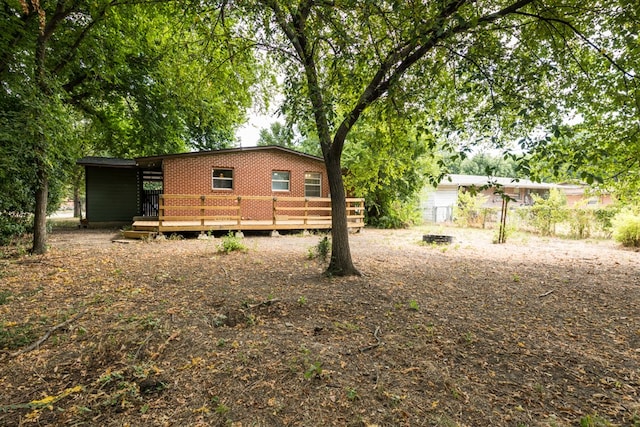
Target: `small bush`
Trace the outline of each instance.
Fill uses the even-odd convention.
[[[458,196],[458,204],[454,209],[454,220],[457,225],[463,227],[484,227],[485,221],[489,211],[483,210],[482,207],[488,198],[478,194],[475,195],[470,192],[461,192]]]
[[[326,236],[321,238],[317,245],[309,249],[308,254],[309,259],[319,258],[323,261],[327,260],[331,251],[331,240]]]
[[[566,220],[567,214],[565,207],[567,204],[566,196],[559,190],[552,188],[547,198],[543,198],[533,194],[534,205],[529,208],[529,216],[528,220],[538,233],[544,236],[555,235],[556,231],[556,225]]]
[[[29,215],[21,215],[8,212],[2,212],[0,215],[0,246],[5,246],[11,243],[15,238],[31,231],[32,229],[32,223],[31,225],[32,217]]]
[[[606,206],[608,207],[598,208],[594,210],[594,218],[598,229],[610,237],[613,227],[612,220],[620,211],[620,207]]]
[[[631,247],[640,247],[640,216],[629,209],[625,209],[615,216],[612,221],[613,229],[613,238],[624,246]]]
[[[402,229],[410,227],[421,222],[421,213],[419,209],[417,201],[410,201],[404,202],[398,201],[394,201],[385,205],[377,209],[374,207],[367,212],[367,224],[377,228],[388,229]],[[378,214],[383,211],[385,214]],[[378,212],[377,216],[374,212]]]
[[[224,253],[228,254],[235,251],[245,252],[249,249],[242,243],[240,238],[235,236],[232,232],[230,232],[223,237],[221,242],[218,247],[218,252]]]
[[[595,222],[594,210],[586,208],[574,208],[568,210],[567,220],[568,219],[571,231],[571,236],[578,239],[583,239],[591,236],[593,226]]]

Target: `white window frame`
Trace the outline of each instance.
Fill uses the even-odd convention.
[[[212,190],[232,191],[234,187],[234,170],[231,168],[213,168],[212,171]],[[222,172],[220,171],[226,172],[230,172],[230,177],[222,176],[216,176],[216,172]],[[224,186],[216,186],[216,182],[222,183],[223,182],[230,182],[230,187]]]
[[[304,191],[305,197],[322,197],[322,174],[319,172],[305,172],[304,179],[305,177],[304,187]],[[309,195],[309,189],[312,188],[317,189],[317,195]],[[317,180],[317,184],[315,183],[309,183],[308,180]]]
[[[290,192],[290,181],[291,175],[290,171],[274,170],[272,173],[272,191],[277,192]],[[286,188],[275,188],[274,184],[281,184],[286,182]],[[287,179],[281,178],[277,178],[275,174],[286,174]]]

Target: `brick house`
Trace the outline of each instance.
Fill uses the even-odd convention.
[[[199,230],[207,229],[205,220],[232,219],[240,226],[240,221],[270,221],[275,225],[277,220],[306,217],[329,220],[330,229],[330,208],[328,179],[323,159],[279,146],[263,146],[224,149],[212,151],[183,153],[136,158],[132,160],[86,157],[76,162],[86,168],[86,218],[89,223],[99,222],[142,220],[157,218],[169,220],[196,219],[200,222]],[[184,230],[196,230],[195,226]]]
[[[309,197],[329,197],[328,179],[323,159],[278,146],[263,146],[226,149],[216,151],[188,153],[150,157],[135,159],[140,167],[157,170],[160,164],[163,177],[163,195],[190,194],[228,196]],[[261,201],[255,200],[243,209],[243,218],[248,219],[270,219],[273,213],[270,200],[266,199]]]

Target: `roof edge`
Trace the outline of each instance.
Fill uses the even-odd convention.
[[[288,148],[276,145],[268,145],[266,146],[237,147],[215,150],[199,151],[151,156],[141,157],[136,157],[135,160],[137,163],[144,162],[182,157],[188,157],[206,155],[224,154],[228,153],[257,151],[270,150],[277,150],[307,158],[312,160],[324,162],[324,158],[315,156]]]
[[[111,157],[86,156],[77,160],[76,164],[84,166],[100,166],[104,167],[125,168],[136,168],[136,161],[133,159],[126,159]]]

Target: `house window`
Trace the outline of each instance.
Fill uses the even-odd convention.
[[[320,173],[312,172],[305,172],[305,197],[321,197],[321,185],[322,177]]]
[[[233,169],[213,169],[212,176],[212,189],[224,189],[229,190],[233,189]]]
[[[282,171],[272,171],[272,191],[290,191],[290,172]]]

